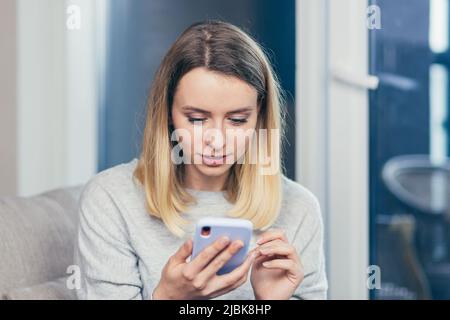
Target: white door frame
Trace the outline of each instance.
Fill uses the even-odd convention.
[[[298,105],[296,114],[297,126],[297,180],[311,190],[318,198],[322,208],[325,226],[325,245],[327,260],[327,271],[329,282],[329,299],[368,299],[368,292],[366,284],[369,252],[368,159],[368,109],[367,86],[375,85],[373,78],[367,76],[368,64],[368,31],[366,27],[366,10],[368,5],[366,0],[297,0],[297,40],[296,100]]]

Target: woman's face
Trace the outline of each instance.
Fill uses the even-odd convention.
[[[189,161],[187,165],[201,175],[212,177],[226,174],[232,165],[243,156],[256,126],[259,109],[257,102],[257,92],[255,88],[238,78],[228,76],[202,68],[195,68],[183,76],[179,82],[173,100],[171,120],[178,137],[183,137],[179,145],[183,150],[184,162]]]

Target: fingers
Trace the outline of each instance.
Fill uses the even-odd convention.
[[[292,275],[294,279],[302,279],[302,274],[303,266],[301,262],[300,258],[295,248],[291,245],[280,240],[275,240],[266,243],[258,248],[259,251],[262,257],[274,257],[274,259],[266,260],[262,262],[263,267],[270,269],[279,269],[286,270],[288,274]],[[278,257],[283,257],[283,256],[287,258],[278,259]]]
[[[286,256],[288,259],[299,260],[298,255],[294,247],[291,245],[280,240],[276,240],[267,243],[259,247],[258,249],[262,255],[269,256],[278,255],[282,256]]]
[[[218,270],[219,270],[236,254],[237,254],[244,244],[241,240],[236,240],[211,261],[206,268],[202,271],[200,273],[197,277],[201,281],[205,282],[216,274]]]
[[[185,263],[187,258],[192,254],[193,245],[191,239],[187,239],[183,244],[171,258],[173,262],[180,263]]]
[[[215,290],[221,290],[222,288],[226,288],[231,286],[240,280],[242,277],[247,275],[253,262],[258,255],[258,252],[252,250],[247,256],[246,260],[238,267],[229,273],[221,276],[217,276],[216,286]]]
[[[265,268],[272,269],[280,269],[288,271],[292,273],[293,274],[298,274],[299,272],[299,268],[297,264],[292,260],[288,259],[273,259],[275,260],[271,260],[263,262],[262,264]]]
[[[248,277],[248,273],[245,273],[239,280],[230,286],[226,287],[215,292],[210,296],[213,298],[225,294],[241,286],[247,281]]]
[[[288,279],[296,286],[302,281],[304,277],[303,268],[301,263],[297,263],[290,259],[274,259],[272,260],[266,261],[262,263],[263,267],[269,269],[274,269],[285,270]]]
[[[193,260],[189,262],[184,270],[184,274],[187,280],[191,280],[195,278],[195,276],[205,268],[205,266],[209,264],[211,260],[219,254],[223,249],[227,247],[231,240],[227,237],[221,237],[215,241],[210,245],[203,249]]]
[[[275,240],[278,239],[285,242],[288,242],[288,240],[286,236],[284,231],[280,229],[271,229],[261,234],[256,243],[259,245],[261,245],[269,241]]]

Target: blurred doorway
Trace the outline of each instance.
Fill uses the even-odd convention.
[[[378,0],[372,2],[381,8],[383,28],[370,33],[370,71],[380,79],[379,89],[371,92],[369,101],[370,143],[370,210],[371,232],[371,261],[382,268],[382,289],[371,292],[371,297],[377,299],[450,299],[450,258],[449,254],[450,240],[450,172],[448,76],[450,57],[448,49],[449,11],[448,0]]]
[[[450,195],[448,67],[450,59],[448,48],[449,28],[449,0],[384,0],[372,1],[350,0],[298,0],[301,7],[299,25],[299,106],[297,140],[300,146],[298,159],[299,179],[318,196],[324,213],[328,276],[330,285],[329,296],[333,299],[449,299]],[[371,264],[380,267],[381,288],[371,288],[367,282]],[[369,17],[377,12],[380,16],[380,28],[370,28]]]

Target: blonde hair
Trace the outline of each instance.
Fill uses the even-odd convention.
[[[233,204],[233,208],[228,212],[228,216],[252,220],[255,229],[265,229],[274,223],[279,213],[282,195],[282,175],[284,170],[281,157],[282,144],[284,137],[284,101],[279,83],[266,55],[261,47],[246,33],[234,25],[219,21],[208,21],[194,24],[185,30],[167,52],[155,76],[147,103],[147,118],[143,136],[142,151],[134,175],[144,188],[147,209],[150,214],[161,219],[172,233],[178,236],[183,236],[185,232],[183,228],[189,222],[180,215],[187,210],[189,206],[196,203],[195,198],[183,188],[184,164],[177,165],[171,161],[171,149],[174,143],[170,138],[174,129],[169,121],[172,104],[177,85],[182,76],[194,68],[203,67],[222,74],[236,77],[246,82],[255,88],[258,94],[258,104],[261,106],[256,126],[256,134],[261,129],[267,129],[267,143],[262,146],[265,150],[257,150],[258,154],[263,151],[278,167],[274,174],[262,175],[260,160],[255,164],[249,163],[247,149],[244,163],[234,163],[230,169],[226,187],[226,198]]]

